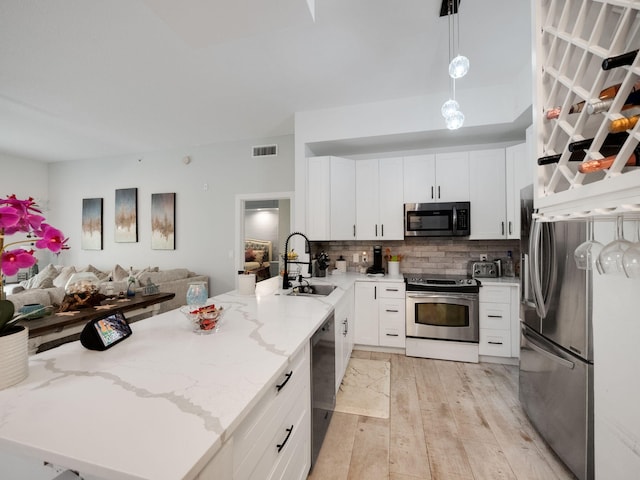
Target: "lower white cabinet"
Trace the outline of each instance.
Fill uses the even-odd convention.
[[[485,284],[480,288],[479,309],[480,339],[479,346],[479,355],[502,357],[519,357],[519,329],[518,286],[509,284],[501,285],[489,285]]]
[[[198,480],[216,479],[221,478],[238,480],[291,479],[306,479],[310,466],[310,430],[311,426],[310,409],[310,359],[308,344],[299,352],[279,374],[271,387],[264,395],[216,455],[204,468],[198,476]]]
[[[355,343],[360,345],[383,346],[405,348],[405,287],[403,282],[355,282]]]
[[[335,351],[336,361],[335,381],[336,395],[340,386],[346,370],[353,349],[354,341],[354,287],[351,287],[343,296],[335,308],[335,325],[336,347]]]

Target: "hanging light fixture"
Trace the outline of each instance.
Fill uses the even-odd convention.
[[[461,128],[465,119],[464,114],[460,111],[460,107],[458,103],[455,99],[455,77],[450,74],[450,99],[445,102],[441,108],[441,114],[445,118],[447,129],[454,130]],[[453,20],[453,1],[460,1],[458,0],[448,0],[449,41],[449,54],[450,66],[453,62],[452,58],[453,52],[454,35]]]
[[[450,60],[449,67],[449,75],[454,79],[462,78],[464,76],[468,73],[470,64],[468,58],[459,54],[459,37],[460,33],[459,10],[459,4],[460,0],[450,0],[450,14],[453,18],[450,24],[450,34],[453,38],[455,43],[455,51],[457,54],[454,58]],[[452,2],[456,1],[455,10],[453,8]],[[457,12],[457,16],[453,14]]]

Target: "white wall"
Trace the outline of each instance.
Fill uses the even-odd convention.
[[[235,248],[235,198],[236,194],[292,191],[294,181],[293,136],[234,142],[143,154],[136,156],[54,163],[49,165],[49,182],[51,221],[69,236],[71,249],[60,255],[60,264],[82,266],[90,263],[101,269],[110,270],[116,263],[126,268],[132,267],[159,266],[163,268],[184,267],[210,277],[210,293],[217,294],[234,289],[237,260],[233,259]],[[176,192],[176,250],[152,250],[150,246],[150,215],[151,193]],[[122,188],[138,188],[138,243],[114,243],[114,208],[115,190]],[[103,198],[103,251],[82,251],[80,244],[82,198]],[[251,159],[251,146],[278,143],[278,156]],[[188,155],[192,162],[186,166],[181,160]]]
[[[52,221],[49,209],[48,168],[48,164],[42,162],[15,157],[0,153],[0,197],[4,198],[9,195],[14,194],[20,199],[33,197],[49,223],[58,228],[60,227]],[[55,260],[55,256],[51,255],[48,251],[36,250],[36,255],[40,265],[48,264]],[[17,234],[6,240],[14,241],[24,237]],[[16,276],[5,279],[9,282],[15,281]]]

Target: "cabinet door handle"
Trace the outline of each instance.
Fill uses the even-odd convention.
[[[508,232],[510,236],[512,233],[512,223],[510,220],[508,223]]]
[[[385,311],[391,313],[397,313],[400,311],[396,309],[394,310],[390,309],[386,309]]]
[[[293,372],[293,371],[288,372],[290,373],[285,374],[286,379],[280,384],[275,386],[278,392],[281,391],[288,382],[292,376]]]
[[[388,292],[397,292],[400,290],[396,288],[386,288],[385,290]]]
[[[347,317],[342,323],[344,327],[343,332],[343,336],[346,336],[348,333],[348,319]]]
[[[505,225],[504,221],[502,222],[501,223],[501,230],[503,236],[505,233]]]
[[[384,226],[385,225],[381,224],[381,236],[384,237]]]
[[[502,318],[502,316],[500,315],[488,315],[489,318]]]
[[[375,228],[375,235],[377,238],[378,234],[378,226],[376,223]]]
[[[434,199],[434,186],[431,186],[431,199]]]
[[[394,337],[398,337],[400,335],[398,334],[394,334],[386,333],[386,336]]]
[[[438,186],[438,199],[439,199],[441,198],[440,189],[442,187]]]
[[[489,341],[488,344],[498,345],[502,345],[503,343],[504,342],[499,342]]]
[[[355,239],[356,235],[356,226],[354,223],[353,228],[353,236]]]
[[[374,300],[377,299],[377,286],[374,286]]]
[[[291,425],[291,427],[284,430],[288,433],[287,434],[284,440],[281,444],[276,444],[278,453],[282,450],[288,441],[292,432],[294,425]]]

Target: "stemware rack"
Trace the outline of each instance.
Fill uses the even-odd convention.
[[[640,55],[629,65],[607,70],[601,68],[604,59],[640,48],[640,0],[535,0],[534,5],[534,133],[537,157],[561,153],[559,163],[537,167],[536,204],[542,218],[553,219],[640,212],[640,167],[626,167],[625,163],[640,142],[640,121],[631,131],[610,169],[584,175],[578,171],[579,162],[569,162],[568,144],[575,141],[594,138],[584,160],[601,159],[600,149],[613,120],[640,114],[640,107],[622,110],[625,99],[640,80]],[[603,89],[616,84],[622,84],[612,105],[607,112],[588,114],[586,108],[579,113],[568,114],[569,106],[582,101],[595,102]],[[562,107],[558,119],[547,119],[544,112],[555,107]]]

